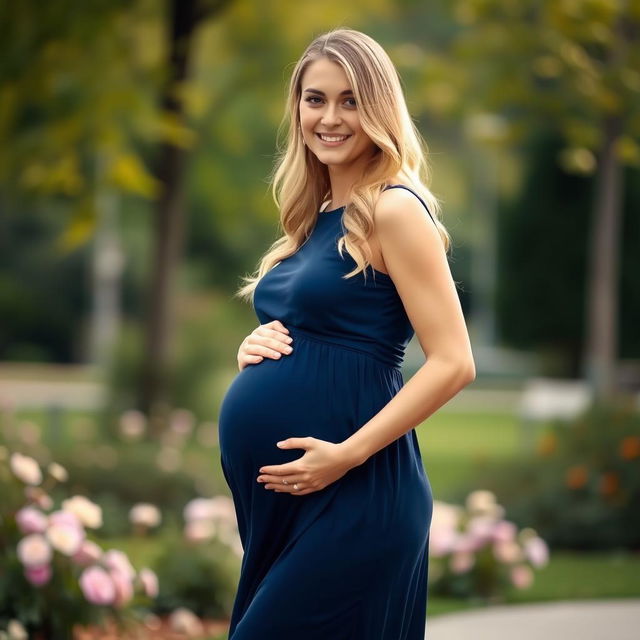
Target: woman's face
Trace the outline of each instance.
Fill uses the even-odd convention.
[[[357,104],[345,72],[339,64],[326,58],[321,58],[309,64],[301,79],[301,97],[299,107],[299,113],[303,138],[310,151],[316,155],[320,162],[329,166],[349,166],[358,161],[367,161],[377,147],[361,128]]]

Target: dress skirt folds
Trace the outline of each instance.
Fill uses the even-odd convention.
[[[266,490],[257,480],[261,466],[282,464],[302,457],[304,449],[279,449],[275,443],[286,438],[310,436],[337,444],[349,437],[384,407],[404,385],[400,367],[413,330],[391,277],[370,267],[349,280],[342,277],[356,266],[346,249],[341,256],[336,243],[343,233],[342,208],[319,213],[314,229],[298,251],[272,268],[259,282],[254,295],[254,309],[261,324],[280,319],[292,336],[293,353],[246,366],[232,381],[224,396],[219,415],[221,464],[234,501],[243,550],[241,574],[231,620],[229,640],[424,640],[426,623],[429,530],[433,504],[431,489],[423,464],[416,434],[411,430],[322,490],[300,496]]]

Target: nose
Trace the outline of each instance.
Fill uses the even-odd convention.
[[[329,106],[324,112],[321,121],[322,125],[329,127],[335,125],[340,125],[341,120],[337,112],[337,106]]]

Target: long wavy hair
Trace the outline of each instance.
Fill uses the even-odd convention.
[[[323,57],[342,65],[356,100],[361,127],[377,147],[361,177],[351,188],[350,201],[345,207],[343,222],[346,233],[339,239],[338,248],[341,256],[345,248],[356,263],[356,268],[342,277],[349,278],[362,271],[365,277],[371,254],[367,241],[374,229],[373,213],[376,201],[384,187],[395,177],[422,196],[435,220],[446,252],[450,245],[450,236],[439,219],[440,203],[426,185],[431,181],[427,159],[427,146],[409,114],[398,73],[384,49],[367,34],[347,28],[340,28],[326,32],[313,40],[294,67],[290,81],[285,115],[279,128],[276,158],[270,180],[274,200],[280,212],[280,226],[284,234],[274,242],[260,260],[256,272],[251,276],[243,276],[245,284],[236,292],[235,296],[251,300],[258,281],[279,262],[295,253],[309,237],[323,204],[330,196],[330,183],[328,169],[304,144],[300,124],[299,109],[302,76],[311,63]],[[284,146],[279,142],[283,130],[287,132]]]

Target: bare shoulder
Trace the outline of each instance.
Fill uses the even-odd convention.
[[[464,371],[464,379],[468,380],[473,369],[473,360],[461,306],[446,255],[445,246],[439,231],[426,209],[414,193],[405,189],[395,188],[382,192],[375,206],[374,217],[375,231],[386,267],[400,297],[426,357],[434,362],[449,363],[459,371]]]
[[[381,240],[386,236],[398,237],[416,234],[421,238],[430,238],[430,242],[441,244],[442,241],[438,230],[426,209],[414,193],[402,188],[393,188],[382,192],[377,200],[374,212],[374,222],[376,234]]]

